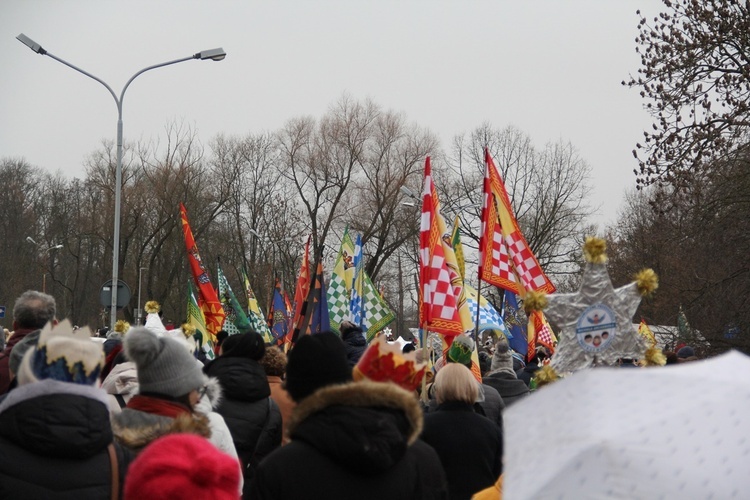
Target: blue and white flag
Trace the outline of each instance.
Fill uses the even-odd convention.
[[[364,275],[362,253],[361,235],[357,235],[353,260],[354,270],[354,281],[352,286],[350,304],[350,321],[356,325],[362,327],[364,332],[364,317],[365,313],[363,307],[363,293]]]

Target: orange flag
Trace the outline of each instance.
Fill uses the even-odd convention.
[[[517,282],[519,278],[525,290],[543,291],[547,293],[553,293],[555,288],[542,269],[524,237],[516,220],[503,182],[487,148],[485,148],[485,161],[484,196],[481,222],[479,278],[487,282],[518,294],[521,293]]]
[[[180,212],[185,242],[192,275],[199,295],[199,302],[204,313],[206,322],[206,326],[208,330],[213,336],[221,330],[225,318],[225,314],[217,293],[215,289],[212,285],[207,271],[203,264],[200,256],[188,221],[186,209],[184,205],[180,202]]]

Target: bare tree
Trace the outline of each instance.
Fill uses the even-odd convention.
[[[690,183],[690,179],[680,180],[702,162],[711,163],[747,142],[750,128],[750,7],[748,3],[735,0],[663,0],[665,10],[649,21],[638,11],[640,17],[636,51],[641,57],[641,66],[637,75],[622,83],[628,87],[637,88],[654,120],[652,128],[644,132],[644,142],[637,144],[633,153],[639,163],[638,184],[643,185],[659,180],[675,183]]]

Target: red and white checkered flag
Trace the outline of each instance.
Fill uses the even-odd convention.
[[[458,299],[451,281],[451,272],[447,265],[445,251],[443,247],[442,236],[438,224],[438,203],[431,174],[430,157],[426,157],[424,183],[422,195],[422,209],[420,229],[420,278],[421,284],[420,323],[423,329],[452,337],[461,334],[464,330],[458,308]]]
[[[479,278],[494,285],[511,291],[517,294],[521,293],[516,278],[520,279],[523,289],[553,293],[556,289],[544,273],[521,232],[512,210],[504,184],[487,149],[485,149],[485,161],[484,194],[481,224]]]

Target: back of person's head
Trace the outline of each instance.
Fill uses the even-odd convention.
[[[18,370],[17,376],[19,385],[23,385],[47,379],[86,385],[96,385],[105,361],[102,344],[91,341],[88,328],[84,328],[73,331],[69,321],[65,321],[53,328],[51,324],[47,325],[41,332],[36,346],[31,346],[24,355]]]
[[[684,346],[677,351],[677,359],[679,363],[681,363],[689,361],[693,361],[698,359],[693,348],[689,346]]]
[[[135,363],[137,370],[140,392],[179,398],[201,388],[205,383],[205,378],[202,372],[200,364],[189,351],[186,347],[185,342],[167,337],[158,337],[151,331],[144,327],[134,327],[129,330],[123,342],[124,351],[127,358]]]
[[[223,357],[230,357],[247,358],[258,361],[262,358],[265,353],[265,344],[261,335],[255,332],[243,333],[228,336],[221,345],[221,352]]]
[[[227,334],[229,333],[224,330],[220,330],[216,335],[216,346],[221,346],[224,341],[229,335]]]
[[[440,370],[436,375],[434,385],[437,402],[440,404],[447,402],[463,402],[469,404],[473,404],[477,399],[479,391],[477,381],[472,373],[466,366],[456,363],[449,363]]]
[[[298,402],[323,387],[336,384],[342,384],[352,380],[352,371],[347,358],[346,349],[341,339],[334,332],[324,332],[315,334],[301,336],[288,355],[288,360],[285,386],[292,399]]]
[[[56,310],[56,303],[54,297],[44,293],[32,290],[28,290],[19,296],[14,304],[13,315],[14,328],[35,329],[41,329],[49,322],[55,320]]]
[[[462,334],[455,337],[447,353],[446,360],[448,362],[458,363],[468,367],[471,367],[471,358],[475,345],[474,340],[466,334]]]
[[[240,469],[236,459],[220,451],[206,439],[192,434],[171,434],[155,440],[148,445],[129,466],[124,488],[124,498],[135,500],[154,500],[184,498],[227,500],[235,500],[240,498]]]
[[[349,321],[343,321],[340,325],[341,338],[346,339],[351,336],[358,335],[363,335],[363,331],[362,328]]]
[[[485,351],[482,351],[478,353],[479,364],[480,370],[483,375],[489,372],[491,368],[492,362],[492,355]]]
[[[403,354],[407,354],[407,353],[416,351],[416,346],[410,342],[403,346],[402,351]]]
[[[285,374],[287,365],[287,356],[276,346],[267,346],[265,349],[265,353],[260,362],[264,369],[267,376],[276,376],[281,377]]]

